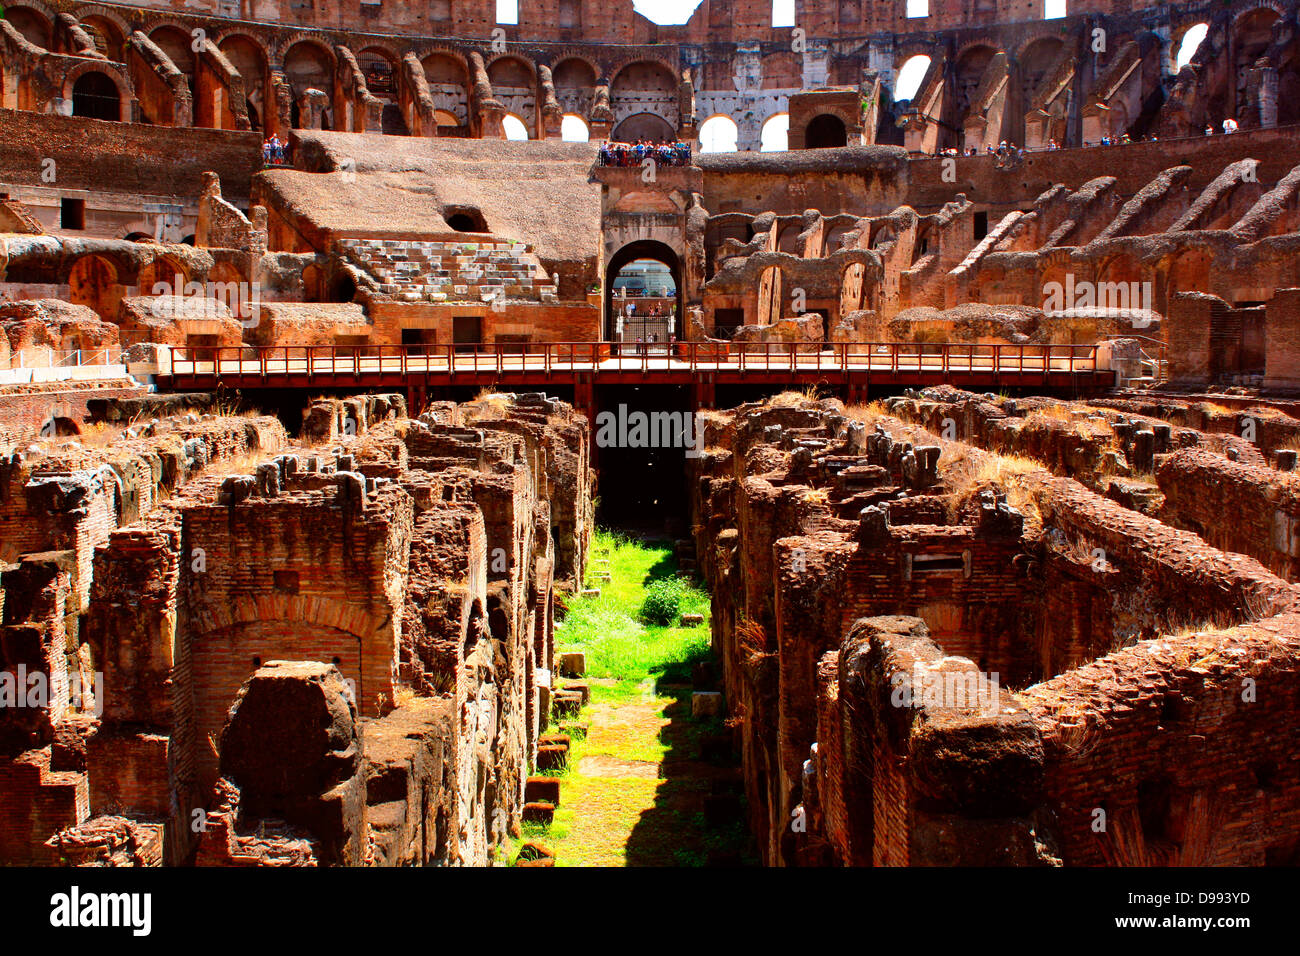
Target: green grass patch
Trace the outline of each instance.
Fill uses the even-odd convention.
[[[607,547],[612,581],[600,583],[601,593],[597,598],[574,597],[564,620],[556,625],[557,643],[566,651],[584,651],[587,661],[588,678],[610,678],[637,683],[651,676],[658,676],[673,665],[684,665],[689,680],[689,664],[710,655],[708,627],[679,628],[676,614],[666,623],[650,623],[641,619],[648,589],[672,594],[680,613],[697,613],[709,617],[709,595],[693,583],[676,577],[678,567],[668,542],[641,544],[602,529],[596,532],[592,555]]]
[[[743,851],[746,861],[753,861],[752,841],[741,824],[720,830],[707,828],[701,810],[715,769],[699,761],[699,737],[722,730],[721,720],[697,720],[690,716],[692,663],[711,658],[709,626],[682,628],[676,623],[684,612],[710,617],[708,593],[679,576],[670,542],[639,542],[602,530],[595,534],[591,575],[608,568],[612,581],[591,583],[602,589],[599,598],[574,597],[555,634],[560,651],[585,651],[591,698],[580,719],[590,725],[586,739],[572,739],[569,765],[564,772],[560,803],[551,826],[524,825],[523,837],[542,843],[556,852],[556,866],[703,865],[713,850]],[[661,613],[645,613],[648,593],[663,599]],[[599,562],[605,550],[609,565]]]

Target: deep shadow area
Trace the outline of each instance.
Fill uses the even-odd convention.
[[[612,385],[596,388],[597,417],[593,423],[594,455],[598,472],[598,523],[648,537],[679,537],[685,533],[688,506],[686,482],[686,451],[682,431],[691,419],[690,390],[684,386]]]

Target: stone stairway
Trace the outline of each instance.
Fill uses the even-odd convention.
[[[557,302],[556,284],[525,244],[503,241],[480,241],[476,242],[350,239],[338,240],[339,253],[374,278],[382,293],[407,302],[485,302],[497,298],[541,302]]]

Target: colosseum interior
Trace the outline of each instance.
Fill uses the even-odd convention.
[[[1265,867],[1300,863],[1300,479],[1300,2],[1213,0],[1145,7],[1119,0],[696,0],[695,6],[585,0],[14,0],[0,21],[0,864],[34,867],[354,866]],[[660,655],[629,679],[604,631],[619,614],[635,654]],[[678,602],[652,627],[651,595]]]

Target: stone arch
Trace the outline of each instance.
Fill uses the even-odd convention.
[[[1143,284],[1150,281],[1150,271],[1137,257],[1127,252],[1119,252],[1099,264],[1096,270],[1096,287],[1094,291],[1094,306],[1098,308],[1119,309],[1139,309],[1144,307],[1143,290],[1152,288]],[[1152,308],[1156,307],[1153,294],[1150,298]]]
[[[180,295],[184,293],[183,284],[190,281],[190,271],[179,259],[169,254],[156,254],[153,259],[139,269],[137,284],[141,295],[155,295],[155,288],[165,284],[170,294]],[[181,288],[177,288],[176,275],[180,275]]]
[[[642,59],[624,65],[614,76],[610,86],[610,102],[615,122],[619,123],[636,114],[649,113],[661,118],[676,132],[679,114],[679,85],[675,71],[658,59]]]
[[[968,115],[989,63],[997,55],[998,47],[994,42],[981,40],[966,44],[953,60],[952,80],[954,93],[954,116],[959,123]]]
[[[70,106],[71,115],[104,120],[128,121],[127,106],[130,97],[129,87],[115,70],[97,61],[90,61],[71,68],[65,76],[64,99]]]
[[[954,115],[959,123],[967,116],[990,61],[997,55],[997,46],[991,43],[978,42],[967,45],[954,61],[955,65],[953,73],[955,110]]]
[[[71,13],[80,23],[91,18],[97,18],[113,25],[124,41],[132,33],[135,27],[119,10],[97,4],[91,4],[77,9]],[[36,5],[34,0],[28,0],[28,5]],[[51,12],[51,19],[55,16]]]
[[[528,132],[529,138],[540,138],[537,126],[537,82],[535,66],[525,58],[511,53],[493,59],[486,67],[493,95],[505,107],[508,114],[514,114],[520,118]]]
[[[336,60],[332,50],[312,38],[301,38],[286,48],[282,61],[284,74],[292,90],[292,101],[293,126],[301,128],[303,123],[312,121],[307,117],[302,116],[302,104],[309,90],[316,90],[324,94],[324,103],[320,120],[322,128],[332,129],[334,125],[333,104],[335,82]]]
[[[933,221],[927,217],[921,219],[918,223],[912,250],[910,265],[915,266],[919,261],[938,249],[931,249],[931,244],[937,237],[938,230],[934,226]]]
[[[1262,57],[1272,44],[1272,28],[1284,16],[1269,3],[1262,3],[1235,15],[1230,48],[1235,58],[1230,65],[1229,80],[1236,87],[1236,117],[1245,126],[1259,126],[1259,117],[1256,106],[1256,99],[1251,95],[1249,75],[1257,60]]]
[[[219,261],[214,264],[207,274],[206,281],[210,283],[242,283],[247,281],[245,276],[238,266],[229,261]]]
[[[591,62],[584,58],[575,56],[569,56],[557,62],[551,73],[557,100],[563,111],[577,115],[585,120],[590,111],[598,74]]]
[[[561,137],[563,141],[578,142],[586,142],[590,140],[590,128],[584,118],[576,113],[566,113],[562,116],[561,129]]]
[[[192,86],[195,73],[195,54],[192,49],[193,35],[180,24],[166,22],[152,28],[147,37],[166,54],[176,67],[186,74]]]
[[[707,118],[700,126],[701,152],[734,152],[738,150],[739,126],[729,114],[719,113]]]
[[[885,218],[871,221],[868,227],[868,239],[867,248],[877,250],[892,244],[897,240],[898,236],[893,219]],[[850,232],[853,227],[849,227]]]
[[[775,250],[780,252],[802,257],[803,251],[803,244],[799,241],[804,227],[799,219],[779,227]]]
[[[1235,29],[1244,18],[1263,11],[1270,11],[1278,17],[1285,17],[1287,12],[1285,5],[1277,0],[1255,0],[1255,2],[1244,4],[1232,14],[1232,24]]]
[[[53,40],[53,25],[55,17],[54,13],[42,4],[32,3],[25,3],[4,7],[4,19],[8,20],[21,35],[36,46],[46,50],[51,48]]]
[[[95,14],[82,18],[79,22],[81,26],[92,38],[98,51],[113,62],[125,62],[125,41],[129,33],[124,31],[118,24],[117,19],[103,14]]]
[[[894,61],[902,63],[894,73],[894,84],[891,91],[895,102],[904,101],[910,102],[921,91],[920,84],[924,82],[925,76],[933,62],[932,56],[928,53],[923,52],[913,54],[904,58],[900,57]],[[916,88],[904,95],[900,87],[899,79],[905,71],[913,74],[921,63],[925,64],[918,79]]]
[[[840,315],[844,315],[864,308],[865,277],[866,270],[865,263],[858,261],[854,261],[847,264],[841,273]]]
[[[116,318],[119,304],[126,291],[120,280],[120,275],[117,265],[107,257],[91,254],[79,258],[68,272],[69,302],[89,307],[105,320],[110,321]]]
[[[614,280],[625,266],[639,259],[652,259],[668,266],[674,282],[676,298],[675,313],[679,318],[678,335],[682,330],[681,324],[683,296],[683,262],[678,252],[665,242],[655,239],[638,239],[625,244],[609,258],[604,285],[607,323],[606,336],[607,340],[614,340],[616,311],[613,295]]]
[[[526,120],[513,112],[507,112],[502,119],[502,125],[506,140],[521,141],[534,138]]]
[[[392,54],[386,47],[375,44],[368,44],[356,53],[356,60],[369,92],[377,98],[390,103],[397,103],[397,81],[400,59]]]
[[[270,59],[264,46],[255,38],[246,33],[231,32],[223,36],[217,43],[218,48],[237,70],[244,82],[245,104],[252,130],[260,130],[266,125],[267,113],[269,70]]]
[[[492,58],[485,64],[489,77],[493,82],[495,90],[496,77],[500,77],[514,85],[520,85],[533,82],[536,76],[536,67],[530,59],[515,53],[503,53]]]
[[[844,237],[855,229],[855,224],[850,222],[840,222],[829,226],[826,230],[823,242],[823,258],[829,257],[842,249],[841,241]]]
[[[1062,46],[1065,42],[1065,35],[1061,33],[1059,24],[1048,22],[1042,23],[1027,31],[1013,51],[1007,50],[1017,62],[1021,60],[1029,50],[1044,41],[1054,41]]]
[[[778,152],[788,150],[789,144],[789,113],[784,110],[780,110],[765,118],[760,128],[760,151]]]
[[[467,126],[470,122],[468,109],[470,84],[468,67],[462,57],[449,51],[439,50],[425,56],[421,62],[430,91],[437,109],[455,118],[457,126]],[[440,120],[439,127],[444,125]]]
[[[1040,256],[1037,286],[1043,297],[1041,301],[1029,303],[1035,306],[1046,308],[1049,303],[1049,298],[1058,293],[1062,300],[1053,310],[1066,307],[1068,303],[1063,302],[1064,292],[1070,283],[1069,276],[1074,275],[1076,280],[1089,277],[1080,275],[1072,261],[1069,252],[1065,250],[1052,250]]]
[[[1009,140],[1021,144],[1026,143],[1025,115],[1035,107],[1035,95],[1057,63],[1065,43],[1059,35],[1038,36],[1024,44],[1017,58],[1013,72],[1010,107]]]

